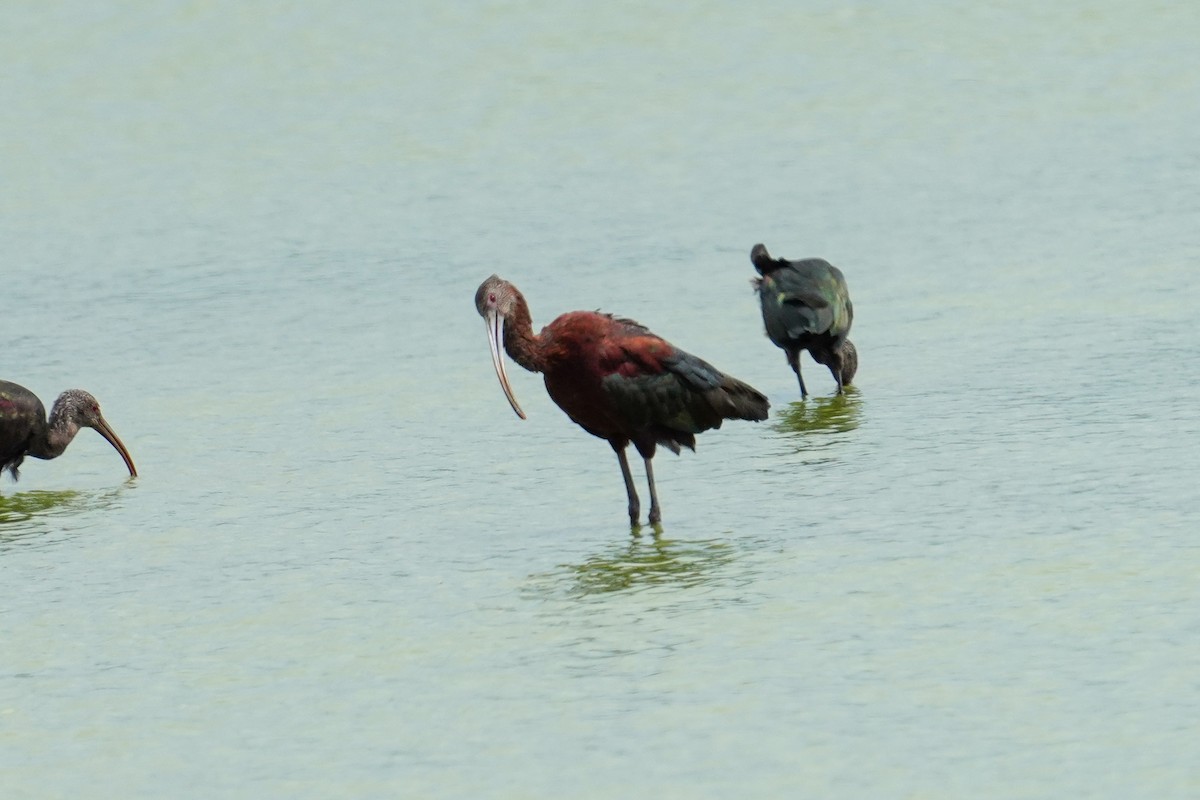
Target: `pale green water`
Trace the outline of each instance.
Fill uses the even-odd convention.
[[[7,797],[1192,797],[1200,795],[1200,545],[1197,225],[1200,208],[1200,12],[1187,4],[1041,3],[964,10],[957,4],[700,4],[688,11],[527,1],[435,9],[397,4],[72,4],[1,11],[0,259],[5,357],[0,373],[50,399],[73,385],[95,392],[142,473],[126,484],[119,456],[87,430],[57,462],[30,461],[0,497],[0,795]],[[514,418],[494,379],[472,292],[493,271],[524,289],[539,327],[564,310],[600,307],[632,317],[769,394],[773,419],[703,434],[697,453],[656,459],[665,520],[662,538],[629,536],[616,459],[554,408],[537,377],[511,369],[528,422]],[[837,401],[827,371],[805,361],[812,398],[802,405],[783,357],[762,335],[747,253],[758,240],[783,257],[826,256],[849,276],[862,364],[855,392]]]

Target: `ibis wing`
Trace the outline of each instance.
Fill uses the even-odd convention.
[[[7,381],[0,380],[0,473],[8,469],[15,480],[18,476],[18,469],[28,449],[30,437],[38,424],[45,424],[45,412],[40,400],[28,390],[21,386]]]
[[[843,336],[849,331],[852,319],[852,309],[843,275],[836,267],[821,259],[809,259],[790,263],[790,267],[773,272],[769,283],[764,281],[760,287],[763,297],[765,313],[776,315],[779,323],[792,337],[809,333],[829,333],[835,336]]]
[[[665,425],[689,429],[685,417],[691,381],[703,381],[703,371],[685,369],[682,375],[671,367],[677,363],[674,349],[663,340],[651,334],[644,334],[623,339],[611,345],[605,355],[601,385],[607,400],[620,417],[633,428],[638,429],[654,425]]]
[[[608,400],[616,411],[636,428],[661,427],[681,432],[698,433],[719,426],[724,418],[762,419],[766,417],[767,399],[751,387],[724,374],[702,359],[676,348],[652,334],[623,341],[619,344],[621,355],[615,369],[610,370],[602,380],[602,386]]]

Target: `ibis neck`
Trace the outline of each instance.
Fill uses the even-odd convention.
[[[49,423],[36,430],[31,440],[27,455],[41,459],[52,459],[61,455],[79,431],[79,425],[67,416],[57,403],[50,415]]]
[[[527,370],[534,372],[544,372],[544,360],[541,353],[540,337],[533,333],[530,311],[523,297],[518,294],[513,311],[506,317],[504,327],[504,347],[509,356],[521,366]]]

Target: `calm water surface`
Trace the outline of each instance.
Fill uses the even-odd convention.
[[[142,473],[126,483],[119,457],[89,430],[57,462],[26,461],[22,482],[0,487],[0,793],[5,797],[1194,797],[1200,794],[1200,546],[1200,405],[1196,221],[1200,208],[1200,12],[1185,4],[1025,3],[965,9],[956,4],[700,4],[686,12],[534,1],[437,8],[392,4],[37,4],[3,11],[0,227],[5,377],[46,400],[75,385],[95,392]],[[495,382],[472,292],[493,271],[524,290],[538,327],[565,310],[598,307],[632,317],[769,394],[772,419],[703,434],[696,454],[656,459],[665,528],[630,536],[616,459],[552,405],[537,376],[511,370],[528,422],[515,419]],[[826,256],[847,273],[858,314],[853,335],[863,360],[856,388],[836,399],[826,370],[804,361],[812,396],[802,404],[782,354],[763,337],[747,253],[759,240],[783,257]]]

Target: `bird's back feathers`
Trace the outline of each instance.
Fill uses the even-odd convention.
[[[757,283],[765,326],[769,337],[779,346],[802,344],[812,336],[827,337],[832,347],[840,347],[850,330],[853,318],[853,309],[844,277],[840,270],[822,259],[813,258],[794,261],[775,260],[771,262],[775,266],[764,273]]]
[[[655,441],[678,453],[680,445],[695,449],[695,434],[719,427],[724,419],[765,420],[769,405],[766,397],[749,385],[727,375],[700,358],[679,349],[632,320],[588,312],[573,312],[554,321],[543,333],[551,335],[553,358],[546,364],[545,380],[552,397],[579,425],[601,438],[632,440],[641,447]],[[583,387],[598,384],[595,394]]]

